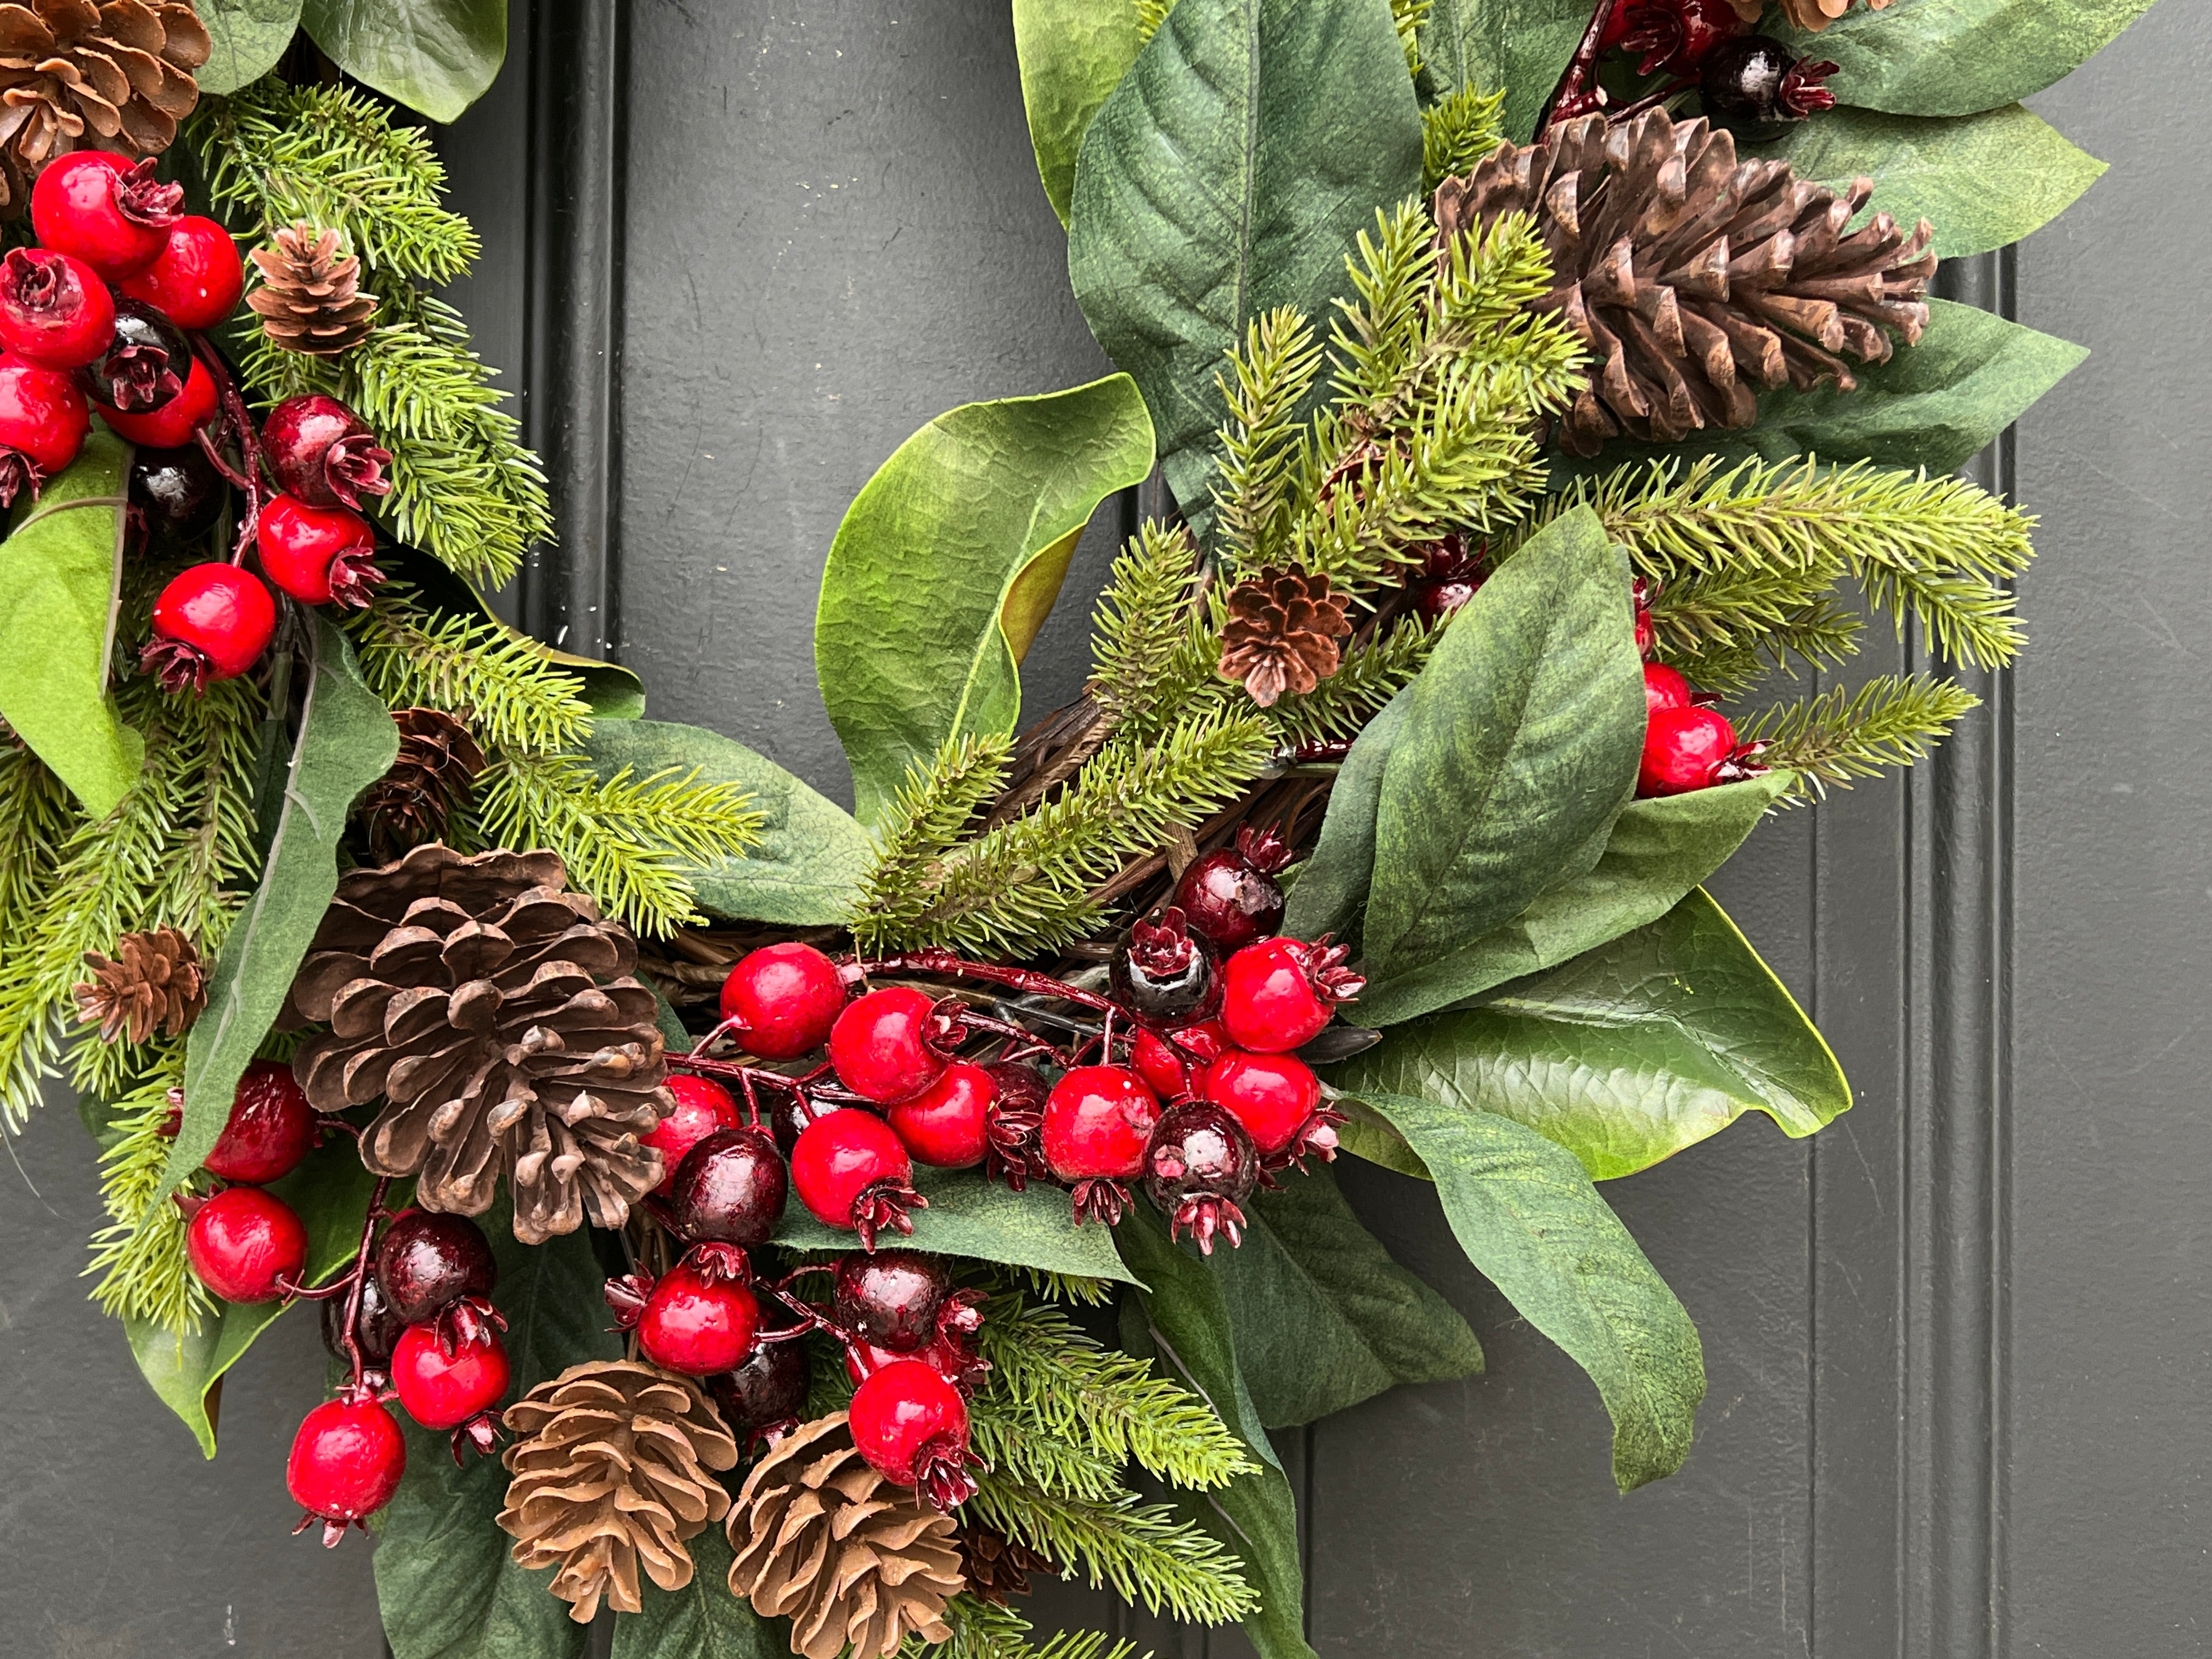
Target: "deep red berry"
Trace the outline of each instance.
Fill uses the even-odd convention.
[[[262,424],[262,452],[283,492],[312,507],[362,509],[363,496],[382,496],[391,489],[386,471],[392,459],[356,412],[337,399],[316,393],[288,399],[276,407]]]
[[[913,1226],[905,1212],[927,1204],[911,1188],[913,1163],[895,1131],[882,1119],[865,1110],[846,1107],[811,1122],[799,1136],[791,1159],[792,1182],[811,1214],[826,1225],[860,1232],[864,1248],[872,1251],[877,1233],[886,1226],[910,1235]]]
[[[306,605],[336,603],[344,609],[363,609],[369,604],[374,586],[385,578],[374,562],[374,534],[365,519],[344,507],[317,508],[281,495],[265,506],[257,524],[256,544],[262,568],[274,586]]]
[[[1041,1142],[1046,1162],[1054,1177],[1074,1185],[1078,1220],[1097,1219],[1114,1224],[1127,1198],[1121,1184],[1141,1172],[1145,1146],[1161,1113],[1158,1100],[1137,1073],[1121,1066],[1098,1065],[1073,1068],[1053,1087],[1045,1110]]]
[[[67,374],[37,368],[10,356],[0,357],[0,506],[10,505],[25,492],[35,498],[45,480],[67,467],[76,457],[89,430],[89,412],[83,397]]]
[[[156,307],[182,329],[202,331],[215,328],[228,319],[235,308],[244,284],[243,264],[233,238],[213,219],[189,215],[179,217],[168,229],[161,252],[148,267],[117,284],[121,293]]]
[[[1249,1133],[1261,1154],[1274,1154],[1286,1149],[1322,1104],[1321,1084],[1312,1070],[1293,1054],[1231,1052],[1214,1061],[1206,1071],[1201,1085],[1203,1098],[1231,1112]]]
[[[1413,613],[1431,624],[1455,613],[1474,598],[1483,584],[1480,576],[1419,581],[1409,585],[1408,592]]]
[[[1647,714],[1656,714],[1662,709],[1690,707],[1694,699],[1694,689],[1679,671],[1665,664],[1645,663],[1643,672],[1647,698]]]
[[[1676,76],[1693,74],[1717,47],[1742,33],[1743,21],[1729,0],[1638,0],[1617,9],[1604,33],[1602,46],[1617,46],[1639,58],[1635,73],[1647,76],[1663,71]]]
[[[373,1398],[326,1401],[309,1413],[297,1431],[287,1463],[287,1486],[293,1498],[309,1512],[302,1528],[317,1518],[324,1522],[324,1544],[335,1545],[349,1524],[381,1509],[396,1492],[405,1468],[405,1439],[391,1413]]]
[[[917,1162],[938,1168],[968,1168],[982,1162],[988,1145],[988,1121],[998,1092],[991,1074],[977,1065],[955,1060],[927,1091],[913,1099],[890,1106],[884,1114],[891,1127]]]
[[[758,1302],[745,1282],[747,1270],[743,1251],[725,1243],[699,1244],[653,1285],[635,1326],[641,1352],[653,1363],[689,1376],[703,1376],[736,1368],[750,1350],[760,1323]]]
[[[1648,659],[1656,646],[1656,627],[1649,610],[1639,610],[1635,613],[1634,629],[1634,642],[1639,655]]]
[[[678,1233],[691,1243],[720,1242],[750,1247],[765,1243],[773,1235],[785,1207],[789,1183],[785,1163],[766,1128],[739,1127],[718,1130],[694,1145],[674,1170],[667,1208]]]
[[[870,1465],[894,1483],[915,1487],[930,1504],[942,1510],[956,1507],[975,1493],[975,1484],[967,1472],[969,1424],[967,1409],[957,1389],[931,1367],[916,1360],[902,1360],[874,1371],[856,1389],[849,1407],[849,1426],[855,1446]]]
[[[1201,1101],[1180,1103],[1162,1115],[1146,1149],[1143,1182],[1147,1198],[1170,1218],[1171,1238],[1190,1231],[1204,1252],[1210,1255],[1216,1234],[1224,1235],[1232,1247],[1241,1244],[1241,1229],[1247,1224],[1241,1206],[1260,1178],[1261,1162],[1251,1136],[1233,1114],[1217,1104]]]
[[[386,1299],[404,1324],[426,1323],[461,1298],[487,1297],[496,1284],[498,1269],[490,1246],[482,1230],[468,1217],[409,1209],[389,1224],[379,1246],[375,1270]]]
[[[419,1323],[406,1328],[394,1349],[391,1368],[392,1382],[404,1408],[422,1428],[441,1431],[453,1429],[495,1406],[507,1391],[510,1378],[509,1360],[498,1334],[486,1329],[474,1340],[447,1346],[434,1326]]]
[[[811,1366],[805,1342],[790,1340],[779,1341],[757,1341],[751,1353],[734,1370],[709,1377],[708,1387],[728,1428],[742,1438],[784,1424],[796,1424],[805,1408],[811,1379]]]
[[[767,1060],[787,1060],[809,1053],[827,1041],[848,1000],[836,964],[824,954],[800,942],[785,942],[753,951],[733,965],[720,993],[721,1018],[734,1024],[747,1050]]]
[[[1134,1040],[1130,1058],[1131,1065],[1157,1096],[1164,1100],[1173,1100],[1190,1093],[1189,1076],[1184,1056],[1164,1038],[1148,1030],[1139,1030]]]
[[[1689,706],[1660,710],[1650,715],[1638,782],[1638,794],[1645,797],[1669,796],[1705,788],[1717,781],[1716,774],[1734,751],[1736,738],[1730,723],[1716,710]]]
[[[1109,977],[1115,999],[1141,1018],[1158,1024],[1182,1023],[1209,1016],[1218,1005],[1220,989],[1214,955],[1202,939],[1193,935],[1182,910],[1170,905],[1152,921],[1139,921],[1133,927],[1131,939],[1114,957]]]
[[[18,248],[0,259],[0,346],[33,367],[59,370],[74,369],[93,362],[107,349],[114,331],[115,309],[111,294],[95,272],[82,262],[49,250]]]
[[[1365,981],[1342,964],[1347,952],[1323,939],[1310,944],[1279,937],[1250,945],[1233,955],[1224,966],[1224,994],[1221,1019],[1228,1037],[1237,1047],[1256,1053],[1279,1053],[1295,1049],[1318,1035],[1329,1024],[1337,1005],[1357,995]]]
[[[900,985],[871,992],[851,1002],[835,1019],[828,1040],[830,1058],[841,1083],[866,1099],[884,1106],[916,1097],[934,1084],[945,1070],[959,1036],[956,1002],[949,1009],[921,989]]]
[[[82,259],[107,282],[119,282],[147,269],[160,256],[181,215],[182,185],[160,182],[152,159],[137,162],[104,151],[80,149],[57,158],[41,170],[32,189],[31,215],[33,230],[42,246]]]
[[[156,410],[137,414],[100,403],[94,404],[104,422],[128,442],[149,448],[173,448],[194,441],[194,434],[216,416],[218,401],[216,386],[204,363],[194,359],[182,391]]]
[[[1279,928],[1286,900],[1273,876],[1290,862],[1291,853],[1273,830],[1256,831],[1247,826],[1239,829],[1235,844],[1202,855],[1188,867],[1176,889],[1175,905],[1185,914],[1190,928],[1223,951],[1233,951]]]
[[[387,1366],[401,1334],[409,1327],[392,1310],[373,1268],[363,1279],[356,1328],[356,1339],[365,1366],[380,1370]],[[323,1300],[320,1304],[323,1341],[330,1354],[341,1360],[350,1360],[344,1344],[343,1325],[348,1297],[337,1295]]]
[[[864,1342],[908,1353],[937,1339],[939,1320],[953,1289],[950,1275],[933,1258],[909,1249],[888,1249],[872,1254],[849,1253],[837,1261],[834,1287],[834,1314],[839,1324]]]
[[[957,1332],[945,1332],[919,1348],[905,1352],[863,1341],[850,1342],[845,1347],[845,1367],[848,1378],[856,1386],[888,1365],[910,1360],[924,1364],[967,1396],[983,1383],[992,1367],[977,1355],[970,1344]]]
[[[239,1186],[221,1190],[198,1206],[186,1228],[186,1251],[191,1266],[210,1291],[228,1302],[251,1304],[279,1300],[285,1293],[277,1280],[297,1283],[307,1261],[307,1237],[304,1224],[288,1204],[258,1187]]]
[[[210,562],[189,567],[169,582],[155,601],[152,614],[153,637],[142,652],[142,665],[171,693],[203,689],[209,681],[238,678],[258,662],[274,635],[276,607],[266,587],[253,575],[229,564]]]
[[[983,1068],[994,1085],[995,1098],[987,1115],[986,1173],[990,1178],[1004,1180],[1013,1191],[1024,1191],[1028,1179],[1047,1172],[1041,1146],[1041,1133],[1049,1088],[1034,1066],[1016,1061],[1001,1060],[988,1063]]]
[[[1759,34],[1747,34],[1719,46],[1705,62],[1698,82],[1703,112],[1715,125],[1747,135],[1792,124],[1836,106],[1836,95],[1821,82],[1838,70],[1837,63],[1796,58],[1781,41]]]
[[[664,1174],[655,1190],[665,1198],[672,1193],[678,1167],[692,1149],[713,1133],[741,1127],[746,1120],[732,1095],[718,1082],[688,1073],[671,1073],[665,1085],[674,1103],[653,1129],[640,1137],[641,1143],[661,1152]]]
[[[79,372],[80,380],[95,404],[131,414],[149,414],[167,404],[183,392],[195,362],[186,336],[169,319],[143,301],[127,298],[117,302],[113,334],[104,353]]]
[[[318,1118],[287,1064],[259,1060],[249,1066],[239,1082],[226,1126],[204,1163],[206,1169],[223,1181],[263,1184],[280,1178],[301,1164],[313,1146]]]

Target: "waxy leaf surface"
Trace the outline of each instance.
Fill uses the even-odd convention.
[[[1899,0],[1881,11],[1857,4],[1818,34],[1796,30],[1773,15],[1770,30],[1802,54],[1812,54],[1840,65],[1829,84],[1844,105],[1926,117],[1967,115],[2017,101],[2056,82],[2100,51],[2148,8],[2152,0]]]
[[[451,123],[489,88],[504,60],[507,46],[507,0],[305,0],[301,21],[314,43],[346,74],[434,121]]]
[[[1079,149],[1092,118],[1136,58],[1140,43],[1135,4],[1098,4],[1096,0],[1013,0],[1012,21],[1028,123],[1044,191],[1064,227],[1069,219]]]
[[[911,1212],[915,1232],[909,1239],[888,1231],[881,1236],[883,1243],[1085,1277],[1139,1282],[1115,1249],[1114,1232],[1099,1224],[1074,1224],[1069,1194],[1061,1188],[1032,1182],[1020,1194],[973,1170],[944,1171],[917,1166],[915,1187],[928,1201],[928,1207]],[[794,1249],[843,1253],[856,1249],[856,1235],[849,1230],[834,1229],[814,1219],[794,1194],[789,1200],[773,1242]]]
[[[199,0],[195,10],[210,34],[211,50],[208,61],[193,73],[196,84],[202,94],[228,94],[237,91],[274,69],[292,40],[300,21],[303,0]]]

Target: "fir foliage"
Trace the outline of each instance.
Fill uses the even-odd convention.
[[[0,725],[0,940],[21,940],[45,907],[56,854],[76,814],[67,788],[27,746]]]
[[[92,1237],[92,1255],[84,1275],[100,1275],[91,1297],[112,1316],[147,1321],[173,1332],[189,1332],[214,1310],[214,1302],[191,1267],[185,1250],[185,1218],[175,1205],[165,1200],[155,1206],[173,1140],[167,1127],[173,1108],[171,1091],[181,1090],[184,1073],[183,1042],[166,1040],[152,1046],[145,1067],[110,1110],[107,1132],[114,1138],[101,1154],[102,1201],[107,1221]]]
[[[1426,624],[1416,617],[1404,617],[1387,630],[1347,648],[1336,674],[1319,683],[1311,693],[1283,696],[1266,714],[1284,743],[1293,744],[1317,743],[1355,736],[1370,717],[1421,672],[1441,635],[1443,623]]]
[[[969,734],[949,737],[927,766],[915,763],[895,794],[892,812],[884,832],[880,854],[865,880],[856,910],[854,937],[864,951],[908,939],[927,919],[933,903],[937,866],[957,844],[963,833],[999,792],[1011,760],[1012,744],[1003,734]]]
[[[1792,796],[1824,795],[1828,787],[1850,787],[1854,781],[1921,760],[1979,700],[1954,682],[1922,675],[1875,677],[1855,690],[1841,685],[1820,696],[1769,708],[1736,727],[1740,741],[1765,743],[1759,763],[1795,770],[1799,781]]]
[[[901,1650],[901,1659],[1134,1659],[1134,1645],[1127,1641],[1115,1641],[1100,1632],[1060,1632],[1051,1636],[1041,1646],[1031,1644],[1032,1623],[1012,1607],[997,1606],[966,1592],[954,1595],[946,1606],[946,1620],[953,1632],[949,1643],[931,1644],[916,1635],[908,1635]]]
[[[1502,118],[1504,93],[1486,94],[1470,85],[1456,90],[1423,111],[1424,188],[1432,192],[1443,179],[1470,172],[1505,138]]]
[[[354,614],[347,623],[364,677],[373,690],[392,707],[428,706],[465,719],[480,741],[501,750],[556,750],[574,747],[590,732],[592,710],[581,697],[581,681],[558,668],[534,642],[503,629],[488,619],[427,610],[408,584],[386,583],[368,609]]]
[[[1187,1622],[1215,1625],[1238,1620],[1258,1609],[1259,1597],[1244,1579],[1237,1559],[1206,1533],[1177,1520],[1170,1506],[1142,1504],[1131,1493],[1103,1503],[1062,1497],[983,1472],[973,1508],[988,1525],[1087,1576],[1092,1587],[1108,1584],[1124,1600]]]
[[[1090,696],[1112,726],[1133,726],[1141,732],[1155,732],[1187,700],[1178,666],[1196,626],[1203,627],[1204,610],[1195,602],[1199,575],[1199,550],[1185,527],[1147,520],[1116,559],[1095,612]]]
[[[1304,433],[1304,414],[1324,357],[1308,319],[1294,307],[1283,306],[1256,318],[1249,325],[1244,349],[1231,355],[1231,374],[1216,379],[1228,412],[1218,435],[1222,453],[1213,490],[1218,536],[1234,562],[1254,568],[1268,563],[1278,555],[1289,532],[1296,447]]]

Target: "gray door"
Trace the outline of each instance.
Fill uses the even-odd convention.
[[[1426,1190],[1357,1164],[1344,1182],[1378,1234],[1469,1314],[1491,1357],[1487,1376],[1395,1394],[1285,1439],[1304,1500],[1310,1633],[1323,1656],[2151,1656],[2212,1647],[2212,1418],[2202,1408],[2211,1339],[2211,956],[2212,686],[2205,525],[2212,514],[2212,425],[2201,296],[2212,210],[2197,122],[2208,49],[2202,0],[2169,0],[2037,106],[2113,173],[2029,245],[1950,270],[1950,291],[2095,350],[1977,470],[2042,514],[2041,561],[2024,585],[2033,648],[1936,764],[1768,829],[1717,883],[1723,896],[1830,1035],[1860,1091],[1854,1111],[1813,1142],[1789,1142],[1757,1116],[1609,1194],[1703,1329],[1712,1387],[1689,1467],[1661,1486],[1616,1498],[1595,1392],[1466,1267]],[[488,356],[511,366],[559,484],[566,545],[534,568],[518,599],[534,626],[644,670],[659,714],[737,734],[835,794],[844,769],[814,690],[810,640],[815,579],[843,506],[902,438],[956,402],[1063,387],[1105,369],[1065,285],[1064,246],[1029,155],[1004,0],[635,0],[523,9],[507,75],[446,148],[491,251],[464,296]],[[290,1426],[321,1380],[311,1321],[288,1319],[228,1381],[222,1457],[212,1466],[125,1371],[121,1340],[74,1278],[96,1206],[87,1142],[61,1104],[14,1144],[0,1209],[0,1575],[9,1656],[373,1659],[380,1651],[367,1550],[291,1539],[281,1468]],[[1028,675],[1036,708],[1071,696],[1081,676],[1085,578],[1096,586],[1120,516],[1107,509]],[[1054,1611],[1131,1630],[1165,1653],[1243,1650],[1118,1616],[1100,1596],[1054,1589]]]

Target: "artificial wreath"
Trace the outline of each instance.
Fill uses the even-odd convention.
[[[2011,661],[2031,518],[1952,472],[2078,360],[2077,349],[1930,295],[1936,260],[2015,240],[2084,188],[2097,167],[2016,104],[2104,43],[2136,7],[2014,5],[1956,84],[1951,40],[2005,5],[1790,0],[1036,0],[1012,3],[1032,136],[1084,313],[1121,373],[1082,388],[955,409],[903,445],[855,500],[826,559],[817,640],[823,696],[853,765],[853,814],[722,734],[648,720],[636,678],[518,634],[483,599],[554,533],[544,480],[438,287],[478,251],[407,107],[450,119],[497,70],[495,28],[420,45],[372,0],[36,0],[0,7],[0,1091],[17,1127],[58,1070],[97,1140],[108,1216],[88,1269],[149,1381],[212,1454],[221,1377],[271,1319],[317,1303],[334,1363],[329,1398],[305,1411],[286,1474],[310,1527],[369,1528],[396,1656],[580,1653],[581,1623],[611,1607],[619,1654],[1030,1654],[1020,1599],[1040,1574],[1077,1575],[1182,1620],[1242,1623],[1268,1659],[1304,1653],[1293,1501],[1267,1431],[1482,1364],[1474,1333],[1362,1227],[1327,1167],[1342,1152],[1431,1182],[1469,1260],[1597,1383],[1625,1490],[1681,1465],[1705,1383],[1695,1329],[1593,1184],[1647,1167],[1754,1109],[1809,1135],[1851,1099],[1820,1037],[1701,884],[1772,811],[1917,760],[1976,701],[1938,672],[1797,690],[1790,676],[1844,663],[1875,615],[1975,672]],[[1097,504],[1160,469],[1172,506],[1130,538],[1097,605],[1091,677],[1077,702],[1019,730],[1019,666]]]

